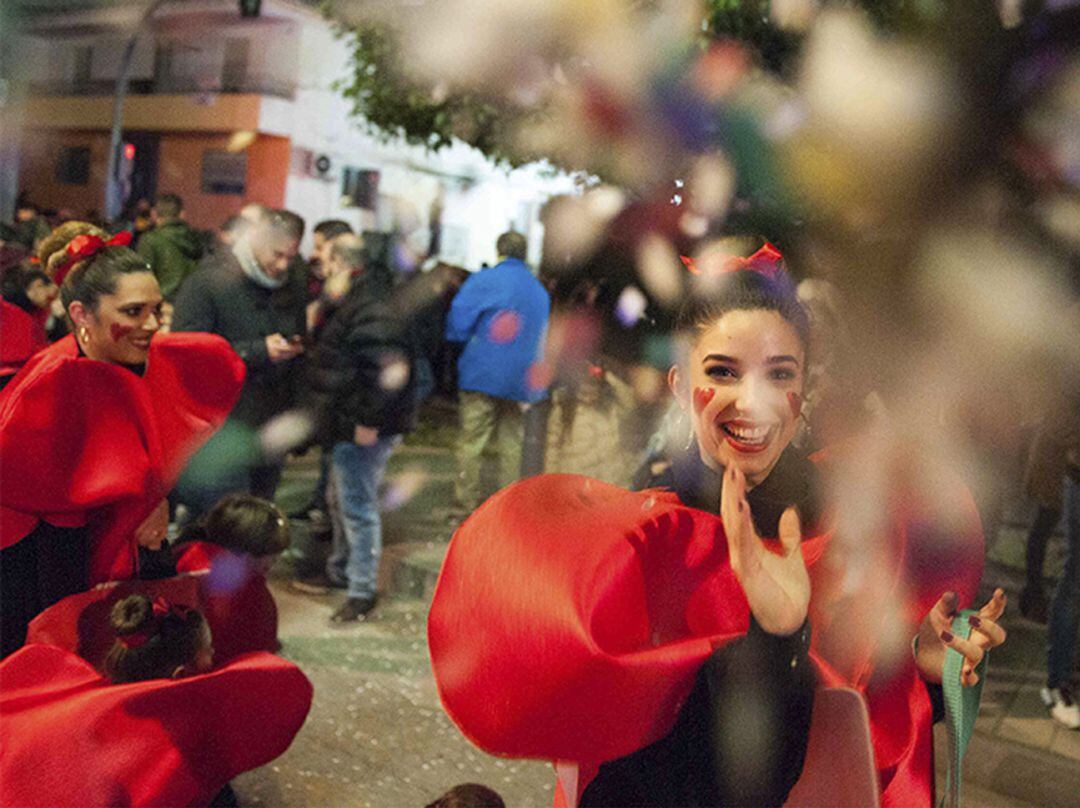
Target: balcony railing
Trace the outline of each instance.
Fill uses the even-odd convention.
[[[273,77],[249,76],[237,81],[210,81],[188,77],[167,76],[155,79],[131,79],[128,91],[130,95],[221,93],[228,94],[251,94],[266,95],[289,99],[295,97],[296,83]],[[44,82],[31,82],[29,89],[31,95],[46,96],[111,96],[115,92],[116,80],[92,80],[84,82],[66,81]]]

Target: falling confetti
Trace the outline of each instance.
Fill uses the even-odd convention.
[[[497,344],[507,344],[513,342],[520,333],[522,323],[521,316],[515,311],[507,309],[499,312],[492,318],[488,331],[488,340]]]
[[[314,430],[314,424],[309,414],[299,410],[289,410],[276,416],[266,423],[259,431],[259,438],[263,451],[267,456],[280,457],[307,442]]]
[[[411,373],[409,364],[404,358],[396,357],[385,363],[379,375],[379,386],[384,390],[391,392],[400,390],[408,383]]]
[[[642,291],[634,285],[625,288],[618,299],[615,312],[618,321],[626,328],[630,328],[637,324],[643,317],[648,305],[647,299]]]

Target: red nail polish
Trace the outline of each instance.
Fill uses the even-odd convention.
[[[943,631],[940,636],[943,642],[947,643],[951,643],[955,637],[948,631]]]
[[[968,617],[968,623],[973,627],[978,629],[981,625],[981,619],[978,617],[973,615]]]

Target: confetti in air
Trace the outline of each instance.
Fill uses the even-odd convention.
[[[314,431],[314,423],[307,413],[297,410],[288,410],[274,417],[259,430],[259,439],[263,452],[270,457],[282,457],[290,451],[306,443]]]
[[[379,374],[379,386],[384,390],[391,392],[401,390],[408,382],[410,375],[410,367],[407,361],[399,357],[386,363]]]
[[[513,342],[519,334],[521,329],[521,317],[517,312],[508,309],[498,312],[492,319],[488,331],[488,340],[497,344],[507,344]]]
[[[647,308],[648,302],[643,292],[637,287],[632,285],[625,288],[619,297],[616,308],[616,316],[621,325],[626,328],[631,328],[641,320]]]
[[[428,473],[422,468],[415,467],[406,469],[389,480],[382,501],[382,510],[387,511],[397,510],[412,500],[415,495],[423,488],[428,479]]]

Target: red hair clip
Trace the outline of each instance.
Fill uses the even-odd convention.
[[[188,606],[180,604],[171,604],[162,597],[158,596],[151,601],[152,618],[141,630],[125,635],[118,636],[118,640],[127,648],[136,648],[144,646],[158,631],[162,620],[171,615],[185,620],[191,610]]]
[[[784,271],[783,256],[775,246],[766,241],[764,245],[754,253],[747,257],[719,254],[705,255],[700,268],[692,257],[680,256],[681,260],[691,274],[714,276],[742,270],[754,271],[773,279]]]
[[[172,604],[159,595],[152,602],[152,608],[154,617],[159,620],[171,615],[183,619],[187,617],[191,611],[191,608],[183,604]]]
[[[55,270],[53,279],[56,284],[61,284],[73,265],[81,261],[91,258],[106,247],[115,246],[129,246],[132,240],[132,233],[125,230],[118,233],[106,241],[100,237],[92,234],[82,234],[72,239],[66,247],[66,257]]]

